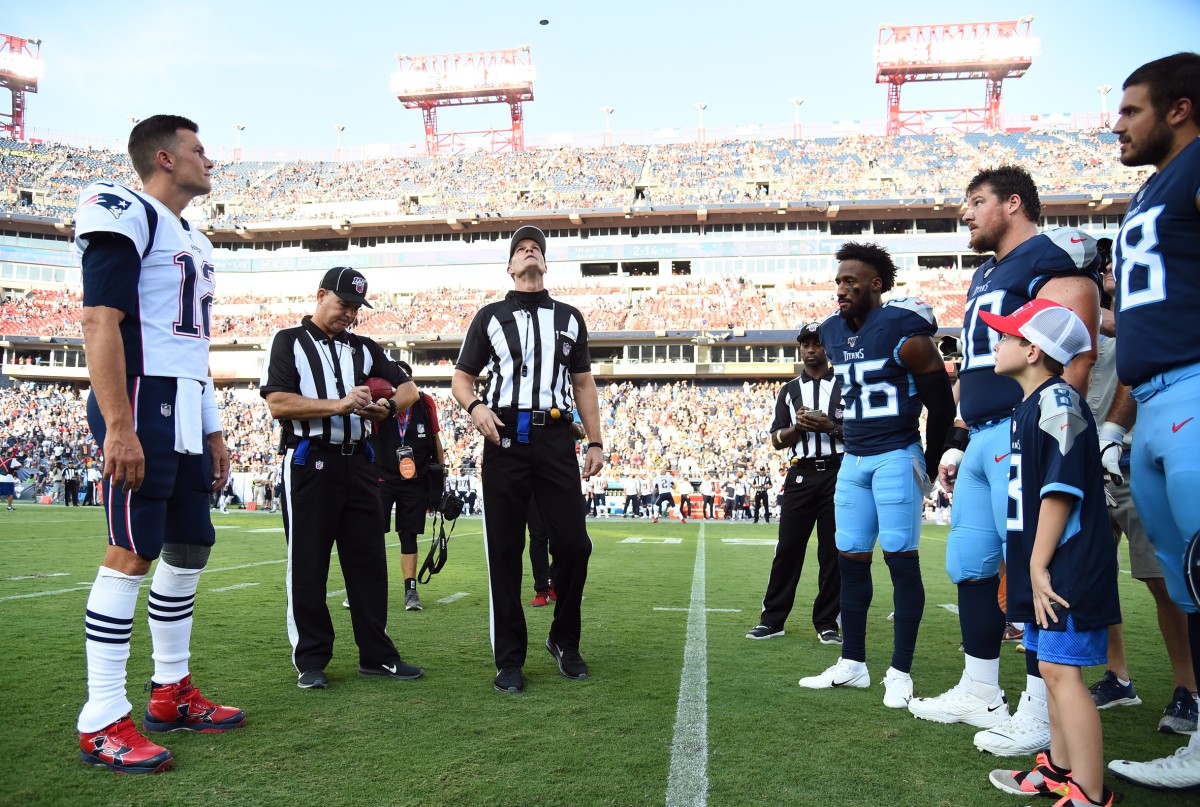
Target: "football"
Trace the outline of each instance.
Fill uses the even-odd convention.
[[[380,399],[390,399],[393,395],[395,391],[394,387],[388,380],[378,377],[371,377],[366,379],[365,384],[369,389],[372,401],[377,401]]]

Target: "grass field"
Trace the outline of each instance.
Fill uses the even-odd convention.
[[[394,581],[389,630],[404,657],[428,670],[417,683],[359,677],[336,565],[328,598],[339,637],[326,691],[299,691],[284,630],[284,545],[280,517],[259,513],[217,514],[218,542],[199,588],[192,666],[196,682],[211,699],[239,706],[249,714],[246,728],[223,735],[153,735],[176,755],[176,770],[154,777],[120,777],[79,764],[75,719],[86,694],[81,613],[103,549],[102,511],[26,505],[0,519],[0,709],[12,741],[0,764],[0,802],[5,804],[634,805],[1000,805],[1021,803],[988,784],[987,771],[1010,764],[974,750],[971,727],[934,725],[882,706],[882,689],[808,692],[795,682],[832,664],[838,648],[819,645],[807,617],[814,585],[815,557],[810,559],[786,636],[759,643],[743,637],[756,622],[773,550],[774,525],[592,521],[593,552],[584,606],[583,652],[593,675],[581,683],[561,678],[543,647],[551,609],[526,608],[531,640],[525,694],[501,695],[492,691],[486,581],[479,519],[462,518],[452,539],[448,565],[422,592],[424,612],[405,613]],[[1154,731],[1173,688],[1150,597],[1142,585],[1121,574],[1134,681],[1145,705],[1103,712],[1107,758],[1145,759],[1169,754],[1186,740]],[[943,569],[945,527],[927,526],[923,546],[927,606],[913,672],[918,696],[938,694],[956,682],[961,671],[957,617],[944,607],[956,598]],[[889,662],[891,591],[884,564],[876,563],[875,603],[869,622],[868,659],[874,682],[880,680]],[[136,618],[129,672],[131,698],[139,723],[152,666],[143,595]],[[1109,779],[1128,806],[1195,804],[1194,797],[1166,796]],[[1013,699],[1024,687],[1023,658],[1005,646],[1002,680]],[[393,582],[399,574],[395,535],[388,536]]]

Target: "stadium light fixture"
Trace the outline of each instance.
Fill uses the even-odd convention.
[[[806,100],[804,97],[793,97],[791,100],[794,112],[794,116],[793,139],[798,140],[801,138],[801,127],[799,114],[800,108]]]
[[[615,109],[614,107],[607,106],[600,109],[605,116],[605,123],[604,146],[607,147],[611,146],[611,116]]]
[[[1113,87],[1106,84],[1097,87],[1096,90],[1100,96],[1101,104],[1101,126],[1107,128],[1110,124],[1107,105],[1107,98]]]
[[[706,102],[698,102],[693,105],[698,112],[698,142],[702,143],[705,141],[704,112],[708,105]]]
[[[334,124],[333,127],[336,133],[336,148],[335,159],[340,161],[342,156],[342,134],[346,128],[344,124]]]
[[[242,131],[246,128],[244,124],[238,123],[234,123],[233,127],[235,131],[235,137],[234,162],[240,162],[242,153],[241,148],[241,137]]]

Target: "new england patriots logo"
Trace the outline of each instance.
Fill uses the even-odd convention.
[[[93,195],[84,201],[80,206],[85,206],[93,204],[99,205],[109,211],[115,219],[119,219],[121,216],[131,205],[129,201],[116,194],[110,193],[102,192]]]

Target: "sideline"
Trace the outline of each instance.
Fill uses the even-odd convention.
[[[671,754],[668,784],[665,801],[667,807],[702,807],[707,804],[708,782],[707,763],[707,661],[705,570],[705,525],[701,523],[698,538],[679,695]]]

